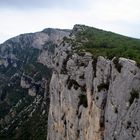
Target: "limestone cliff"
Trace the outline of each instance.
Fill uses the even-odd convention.
[[[55,53],[54,64],[54,72],[53,72],[50,84],[50,105],[48,121],[48,140],[140,140],[140,123],[139,119],[140,115],[140,101],[139,97],[140,89],[140,69],[136,66],[136,62],[129,59],[121,58],[114,58],[110,60],[101,56],[97,58],[93,58],[91,54],[86,52],[78,53],[73,49],[72,45],[68,43],[65,43],[58,48]]]
[[[46,140],[138,140],[140,139],[140,101],[139,97],[140,89],[140,70],[137,63],[135,61],[124,58],[136,58],[140,61],[139,48],[140,40],[132,39],[86,26],[75,25],[73,29],[74,30],[46,29],[40,32],[28,34],[24,34],[13,38],[0,45],[0,140]],[[124,57],[114,57],[119,55]]]

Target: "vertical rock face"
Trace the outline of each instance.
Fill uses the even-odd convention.
[[[140,137],[140,122],[138,121],[138,117],[140,114],[139,107],[140,109],[140,101],[139,97],[140,87],[140,70],[139,68],[135,66],[135,62],[122,58],[119,62],[120,62],[122,66],[120,74],[113,66],[111,73],[110,85],[109,88],[107,102],[105,112],[105,139],[109,139],[109,140],[113,139],[120,140],[124,140],[128,139],[131,140],[133,139],[138,140]]]
[[[50,86],[50,105],[48,123],[48,140],[104,140],[131,140],[133,139],[138,140],[140,137],[140,125],[139,121],[140,111],[140,102],[139,98],[140,86],[140,70],[136,65],[134,61],[122,58],[119,59],[115,58],[112,60],[105,59],[104,57],[98,57],[98,59],[93,59],[89,53],[84,53],[78,54],[71,51],[66,51],[64,47],[57,55],[55,59],[55,65],[53,74],[51,79]]]
[[[97,140],[102,139],[104,130],[103,118],[104,112],[103,110],[105,105],[106,97],[107,92],[106,89],[100,92],[100,96],[98,100],[97,99],[96,94],[98,94],[97,85],[103,81],[107,83],[108,77],[110,73],[110,62],[106,62],[107,67],[105,70],[103,65],[99,65],[99,67],[103,67],[103,73],[106,73],[105,77],[100,71],[96,72],[93,65],[94,63],[91,55],[85,52],[84,56],[80,56],[76,54],[68,55],[70,54],[62,54],[60,58],[66,55],[68,56],[62,61],[66,63],[65,67],[63,64],[61,70],[57,68],[56,72],[53,73],[50,85],[50,92],[51,100],[49,116],[48,133],[48,140],[53,140],[66,139],[75,140],[79,139],[88,140],[92,139]],[[104,63],[105,60],[102,58],[98,63]],[[97,75],[97,77],[94,76]],[[67,63],[66,61],[67,58]]]

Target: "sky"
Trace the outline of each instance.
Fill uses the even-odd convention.
[[[0,0],[0,43],[2,43],[6,40],[12,37],[20,34],[25,33],[40,31],[48,27],[55,28],[72,29],[75,24],[82,24],[114,32],[128,36],[136,38],[140,38],[140,0]]]

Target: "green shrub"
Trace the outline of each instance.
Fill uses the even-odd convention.
[[[139,92],[134,89],[132,89],[132,91],[130,93],[131,97],[130,95],[129,104],[131,105],[134,101],[135,99],[139,99]]]
[[[127,121],[127,124],[126,129],[129,129],[131,126],[131,121]]]
[[[84,55],[85,57],[85,52],[78,52],[78,55],[83,57]]]
[[[10,109],[10,107],[7,102],[3,101],[5,102],[0,103],[0,118],[4,117],[9,111]]]
[[[82,95],[79,96],[79,100],[78,107],[81,105],[83,105],[86,109],[88,107],[87,96],[82,94]]]
[[[117,57],[113,59],[113,64],[114,62],[115,67],[118,71],[120,74],[122,67],[122,66],[119,62],[119,57],[118,59]]]
[[[109,32],[91,27],[86,26],[82,25],[84,26],[81,25],[82,30],[83,31],[79,30],[75,33],[76,37],[75,43],[76,41],[78,45],[79,44],[81,45],[78,48],[80,51],[84,49],[84,50],[89,52],[93,54],[94,57],[103,56],[108,58],[111,59],[115,57],[124,57],[126,58],[135,60],[136,62],[140,62],[140,39],[137,39],[128,37],[121,35],[115,33]],[[85,40],[87,41],[82,41]]]
[[[67,74],[67,69],[66,66],[67,68],[67,63],[69,59],[71,56],[71,54],[66,55],[68,56],[63,60],[62,70],[61,68],[61,74]]]
[[[71,79],[68,78],[67,83],[69,91],[72,87],[73,86],[76,91],[80,86],[75,80]]]
[[[98,92],[99,92],[104,89],[108,90],[109,88],[109,83],[101,83],[101,84],[97,86],[98,90]]]
[[[86,85],[85,83],[82,87],[81,85],[81,90],[84,92],[86,92]]]
[[[116,107],[115,106],[114,111],[117,115],[118,111],[118,108]]]
[[[79,76],[80,79],[84,79],[84,76],[86,75],[83,74]]]
[[[97,62],[97,58],[93,58],[92,65],[94,73],[94,77],[96,77],[96,70]]]

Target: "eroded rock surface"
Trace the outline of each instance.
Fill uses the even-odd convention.
[[[140,101],[139,97],[140,89],[140,70],[134,61],[123,58],[114,58],[110,60],[101,56],[96,58],[83,50],[79,52],[77,48],[84,42],[87,42],[88,38],[84,38],[81,42],[76,42],[75,35],[79,32],[83,33],[85,26],[75,25],[73,31],[56,29],[46,29],[41,32],[30,34],[21,35],[11,39],[0,45],[0,139],[23,140],[42,140],[46,139],[51,140],[139,140],[140,136],[140,123],[139,119],[140,115]]]
[[[140,125],[139,121],[140,111],[139,112],[140,104],[139,94],[140,90],[140,69],[137,67],[135,62],[131,60],[122,58],[109,60],[103,57],[98,57],[98,59],[93,59],[91,53],[86,53],[78,54],[71,51],[69,52],[63,46],[62,49],[64,51],[58,51],[55,62],[56,62],[54,67],[55,71],[53,73],[50,84],[50,105],[48,123],[48,140],[104,140],[138,140],[140,137]]]

